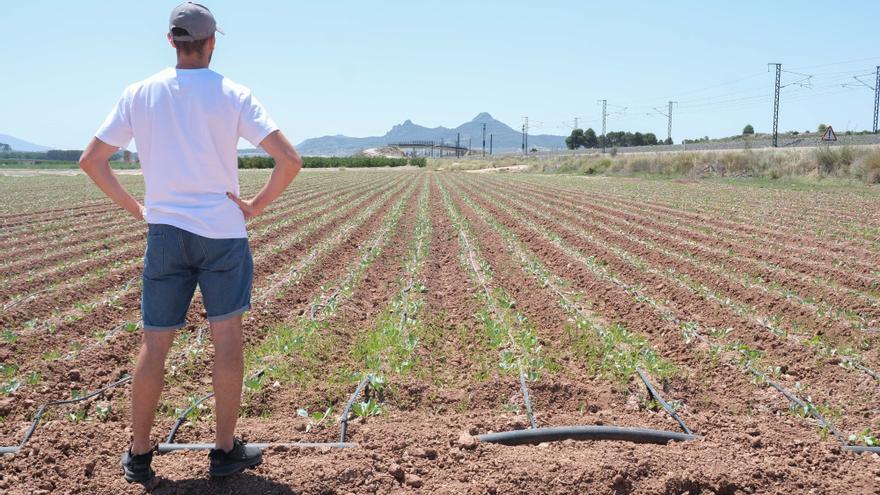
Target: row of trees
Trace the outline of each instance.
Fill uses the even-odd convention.
[[[401,158],[371,157],[355,156],[351,157],[303,157],[303,168],[330,168],[334,167],[345,168],[398,167],[408,165],[424,167],[427,161],[425,157]],[[257,169],[274,168],[275,164],[274,159],[268,156],[247,156],[238,158],[238,165],[240,169]]]
[[[606,133],[604,146],[609,147],[618,147],[647,146],[661,144],[654,133],[650,133],[615,131]],[[569,137],[565,140],[567,148],[572,150],[580,148],[598,148],[603,147],[603,136],[598,136],[592,128],[584,129],[574,129]],[[672,144],[672,140],[668,139],[662,142],[665,144]]]

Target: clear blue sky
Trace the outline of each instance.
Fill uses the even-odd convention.
[[[813,130],[820,121],[833,124],[838,131],[871,128],[874,96],[869,88],[849,89],[840,86],[854,75],[872,73],[880,61],[879,1],[674,1],[585,2],[555,1],[418,2],[205,0],[227,35],[219,38],[212,68],[252,88],[293,142],[326,134],[379,135],[406,118],[427,126],[455,126],[486,110],[515,128],[527,114],[539,133],[568,134],[564,122],[580,116],[583,127],[601,127],[598,99],[609,99],[609,130],[646,130],[665,138],[666,117],[645,114],[673,99],[681,102],[675,114],[673,138],[731,135],[750,122],[760,132],[770,130],[772,74],[767,71],[767,62],[782,62],[784,69],[813,75],[810,88],[791,85],[783,89],[780,130]],[[166,44],[167,16],[178,0],[132,2],[85,0],[74,2],[31,0],[3,5],[3,40],[0,44],[0,131],[35,143],[64,148],[82,148],[127,84],[146,77],[174,63],[174,51]],[[801,76],[785,73],[783,84],[797,81]]]

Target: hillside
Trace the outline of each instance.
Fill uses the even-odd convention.
[[[502,153],[521,149],[522,137],[521,132],[493,118],[489,113],[484,112],[479,114],[473,119],[454,128],[438,127],[431,128],[416,124],[409,120],[394,126],[382,136],[356,138],[340,135],[319,137],[305,140],[297,146],[301,154],[315,156],[338,156],[355,154],[367,148],[376,148],[392,143],[412,141],[429,141],[454,143],[459,134],[462,146],[467,146],[469,138],[473,149],[480,149],[482,145],[482,125],[486,124],[487,149],[489,145],[489,134],[493,135],[494,150]],[[556,149],[565,147],[564,136],[542,135],[529,135],[529,147]]]
[[[4,134],[0,134],[0,143],[8,144],[14,151],[37,152],[49,151],[50,147],[34,144],[12,136]]]

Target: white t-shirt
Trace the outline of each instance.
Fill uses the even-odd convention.
[[[237,148],[238,138],[244,138],[255,146],[278,127],[248,88],[238,84],[209,69],[182,69],[168,68],[143,81],[129,86],[96,134],[97,139],[116,147],[125,148],[134,137],[145,182],[145,218],[148,223],[171,225],[208,238],[247,238],[243,213],[237,205],[226,196],[227,191],[239,195]]]

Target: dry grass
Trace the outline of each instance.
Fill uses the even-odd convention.
[[[597,175],[649,175],[688,178],[709,177],[751,177],[771,179],[795,178],[820,179],[829,178],[856,179],[869,183],[880,183],[880,146],[836,146],[813,148],[668,152],[613,154],[602,155],[598,153],[534,157],[506,156],[488,159],[429,160],[428,167],[438,170],[470,170],[528,165],[528,170],[534,172]]]

